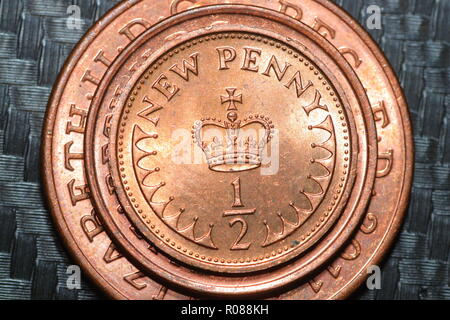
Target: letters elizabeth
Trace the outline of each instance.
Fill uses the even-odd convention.
[[[379,263],[390,246],[403,219],[410,191],[413,161],[411,130],[407,106],[398,82],[382,53],[361,27],[338,7],[327,0],[247,0],[233,1],[165,0],[143,0],[120,3],[86,34],[69,58],[54,89],[48,108],[44,130],[43,167],[46,192],[56,226],[75,260],[100,288],[115,299],[200,299],[204,298],[311,299],[344,299],[364,282],[369,267]],[[207,315],[215,311],[201,309]]]

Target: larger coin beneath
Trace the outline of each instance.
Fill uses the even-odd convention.
[[[374,44],[348,17],[327,1],[308,1],[300,3],[270,3],[266,8],[251,6],[257,3],[205,6],[217,3],[194,1],[193,8],[183,1],[172,2],[172,16],[162,20],[164,5],[158,1],[141,1],[125,6],[119,6],[92,31],[97,37],[87,37],[72,56],[55,88],[46,127],[44,171],[55,220],[69,247],[85,270],[113,297],[130,299],[206,297],[309,299],[343,298],[355,289],[362,280],[368,266],[379,261],[398,229],[409,193],[412,165],[411,135],[406,108],[397,82]],[[109,48],[116,50],[116,57],[107,54]],[[70,91],[70,81],[79,88]]]

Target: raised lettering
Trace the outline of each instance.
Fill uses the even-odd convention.
[[[368,213],[365,218],[363,223],[360,228],[361,231],[366,234],[369,234],[373,233],[376,229],[378,224],[378,220],[374,213]]]
[[[138,229],[137,230],[134,226],[130,226],[129,228],[136,237],[140,240],[142,240],[144,237],[143,236]]]
[[[73,104],[72,104],[70,109],[69,116],[71,117],[75,117],[75,116],[79,117],[79,121],[78,124],[74,125],[72,121],[68,121],[66,128],[66,134],[70,134],[72,132],[83,134],[84,134],[86,124],[87,116],[87,112],[84,110],[78,108]]]
[[[232,227],[237,223],[241,223],[241,229],[239,235],[230,248],[230,250],[246,250],[250,248],[251,243],[240,243],[246,234],[248,229],[248,224],[243,218],[235,216],[248,215],[252,215],[256,212],[256,208],[251,209],[242,209],[228,210],[223,213],[223,217],[235,217],[229,223],[230,227]],[[241,196],[240,178],[236,178],[231,184],[234,190],[234,199],[232,207],[245,207],[242,203]]]
[[[357,53],[353,50],[349,48],[345,47],[341,47],[339,50],[340,52],[343,56],[348,55],[350,55],[353,59],[355,68],[357,69],[362,64],[362,60],[359,57]]]
[[[317,17],[316,17],[313,25],[313,29],[318,32],[324,37],[330,36],[332,40],[333,38],[334,40],[336,33],[336,32],[331,26],[327,25],[324,21]]]
[[[308,282],[313,291],[317,294],[318,293],[319,293],[323,285],[323,281],[317,281],[314,279]]]
[[[111,123],[113,116],[113,114],[110,114],[105,117],[104,129],[103,130],[103,135],[108,138],[110,137],[111,129]]]
[[[138,290],[142,290],[147,287],[147,284],[146,283],[138,282],[136,281],[140,279],[146,278],[146,276],[143,272],[137,271],[137,272],[124,276],[124,280]]]
[[[91,74],[91,70],[86,70],[82,77],[81,81],[84,82],[89,82],[97,86],[99,85],[100,81],[101,80]]]
[[[118,99],[122,93],[122,89],[121,89],[120,85],[118,85],[114,93],[114,97],[112,98],[110,102],[109,107],[110,110],[114,110],[115,109],[117,105]]]
[[[234,189],[234,202],[232,206],[233,207],[244,207],[244,206],[241,199],[240,180],[240,178],[238,178],[231,183],[233,185]]]
[[[261,56],[262,52],[260,49],[253,48],[249,47],[244,47],[245,52],[245,56],[242,68],[240,69],[248,71],[257,72],[259,71],[259,67],[256,66],[257,57],[253,55]]]
[[[240,232],[238,236],[230,248],[230,250],[248,250],[251,245],[251,243],[240,243],[246,234],[248,229],[248,225],[246,221],[242,218],[238,217],[236,217],[229,222],[230,227],[233,227],[236,223],[240,223],[242,227]]]
[[[74,169],[72,165],[71,166],[71,161],[76,160],[84,160],[83,154],[81,153],[71,153],[70,150],[74,142],[72,141],[65,144],[64,148],[65,160],[65,167],[67,170],[74,171]]]
[[[341,255],[341,259],[342,258],[346,260],[353,260],[357,259],[360,255],[361,251],[361,246],[359,242],[357,240],[353,239],[349,246],[346,249]]]
[[[373,109],[374,119],[376,122],[381,121],[382,123],[381,127],[384,128],[385,128],[390,124],[390,120],[386,109],[385,103],[384,101],[380,101]]]
[[[191,63],[184,59],[182,61],[182,69],[176,64],[172,66],[169,70],[173,72],[179,76],[186,81],[189,81],[189,73],[193,73],[196,76],[198,76],[198,57],[199,53],[195,53],[190,56],[191,61],[193,62]]]
[[[303,14],[303,13],[302,9],[298,6],[291,3],[283,0],[279,0],[280,6],[280,7],[279,11],[284,14],[288,15],[300,21],[301,21]],[[288,12],[289,8],[290,9],[296,13],[293,15],[289,15]]]
[[[112,62],[107,58],[105,57],[104,52],[103,50],[100,50],[97,55],[94,59],[94,62],[99,62],[108,67],[110,66]]]
[[[102,233],[104,229],[96,214],[95,210],[92,210],[90,214],[82,217],[80,222],[81,226],[82,229],[88,238],[90,242],[93,242],[94,238],[98,235]]]
[[[169,79],[163,74],[161,74],[158,78],[153,84],[152,87],[164,95],[167,99],[169,101],[178,93],[180,89],[175,85],[172,84],[167,81]]]
[[[339,266],[334,267],[333,265],[329,265],[331,266],[328,266],[327,270],[331,275],[333,278],[337,279],[339,276],[342,269],[342,268],[343,267]]]
[[[108,192],[109,190],[110,195],[113,195],[115,190],[114,180],[113,179],[111,175],[112,174],[108,174],[105,178],[106,185],[108,188]]]
[[[296,93],[298,98],[302,96],[306,91],[306,90],[312,86],[313,86],[313,84],[310,80],[305,86],[304,83],[303,83],[301,75],[299,71],[297,71],[297,72],[285,86],[286,88],[290,89],[293,83],[294,85],[295,83]]]
[[[173,0],[170,6],[170,9],[171,15],[174,15],[178,13],[179,11],[179,5],[184,2],[188,2],[194,4],[195,4],[200,0]]]
[[[219,57],[219,70],[225,70],[229,69],[227,63],[230,62],[234,61],[236,58],[236,50],[232,47],[220,47],[215,49],[218,51]]]
[[[263,72],[263,75],[268,76],[270,76],[270,70],[274,70],[278,80],[281,81],[284,77],[287,71],[291,65],[287,62],[286,62],[283,70],[282,71],[280,67],[278,61],[274,55],[273,55],[265,72]]]
[[[106,263],[108,264],[113,262],[123,257],[123,255],[117,251],[115,244],[112,241],[106,252],[103,258]]]
[[[164,300],[165,297],[168,291],[168,288],[167,288],[163,286],[161,286],[157,294],[152,296],[152,300]]]
[[[150,117],[152,114],[162,109],[163,109],[163,107],[151,101],[150,100],[147,95],[143,98],[143,102],[149,104],[149,106],[145,108],[145,109],[138,113],[138,117],[139,116],[151,122],[155,127],[158,125],[159,121],[159,117],[153,118]]]
[[[378,156],[378,168],[376,178],[381,178],[385,177],[390,174],[393,164],[393,160],[394,150],[390,149],[386,152],[382,153]],[[380,162],[385,162],[385,166],[381,169],[380,168]]]
[[[109,143],[106,143],[102,148],[102,163],[105,164],[109,162]]]
[[[317,109],[321,109],[327,111],[328,111],[328,109],[326,105],[322,105],[320,104],[321,96],[320,92],[317,89],[316,92],[314,100],[310,105],[306,106],[303,107],[305,111],[308,115],[313,111]]]
[[[132,20],[119,30],[119,34],[124,35],[130,40],[130,42],[134,40],[137,36],[133,33],[131,29],[136,26],[140,26],[146,29],[150,28],[151,24],[147,21],[146,20],[141,18],[137,18],[137,19]]]
[[[90,195],[90,192],[88,186],[89,185],[75,186],[75,179],[73,179],[67,185],[72,203],[74,207],[78,202],[89,199]]]

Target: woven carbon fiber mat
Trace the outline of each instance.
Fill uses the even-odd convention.
[[[66,285],[66,269],[71,263],[54,229],[43,199],[39,173],[39,158],[40,138],[46,104],[53,84],[62,65],[74,45],[90,25],[118,0],[0,0],[0,299],[96,299],[104,297],[85,280],[81,290],[67,290]],[[450,299],[450,58],[450,0],[336,0],[363,24],[367,18],[366,7],[374,4],[382,7],[382,29],[370,32],[384,50],[398,74],[407,95],[415,131],[416,155],[415,179],[409,211],[397,243],[382,267],[382,290],[371,291],[363,288],[352,297],[359,299]],[[73,4],[80,6],[83,20],[82,29],[68,33],[65,28],[67,7]]]

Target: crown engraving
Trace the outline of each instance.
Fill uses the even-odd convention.
[[[194,141],[202,150],[205,154],[210,170],[218,172],[237,172],[255,169],[260,167],[262,163],[262,152],[273,136],[274,130],[274,126],[269,118],[262,115],[254,114],[240,120],[236,103],[243,104],[243,94],[236,95],[236,88],[226,88],[227,94],[220,97],[222,105],[228,103],[227,114],[227,120],[224,120],[208,117],[195,122],[192,133],[192,137]]]

